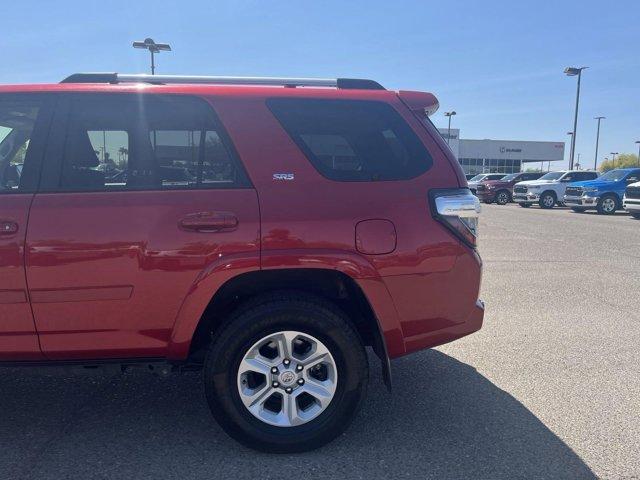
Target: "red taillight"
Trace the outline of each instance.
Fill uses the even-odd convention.
[[[475,248],[477,243],[478,223],[480,211],[481,209],[479,199],[472,194],[468,189],[455,189],[453,190],[432,190],[431,195],[432,211],[435,218],[442,223],[468,245]]]

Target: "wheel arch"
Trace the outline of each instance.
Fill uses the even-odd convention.
[[[617,192],[613,191],[608,191],[599,196],[601,197],[599,198],[603,198],[607,196],[612,196],[616,199],[617,207],[618,209],[622,208],[623,204],[623,202],[622,198]]]
[[[371,346],[381,361],[385,384],[391,388],[389,343],[395,356],[404,352],[404,345],[396,312],[386,288],[379,277],[357,278],[334,268],[272,268],[240,272],[209,291],[207,302],[201,308],[199,316],[193,317],[194,308],[183,305],[170,340],[168,357],[172,360],[200,363],[205,348],[211,338],[235,309],[255,296],[276,291],[298,291],[314,295],[330,301],[345,312],[362,338],[365,345]],[[380,308],[386,314],[382,320],[375,312]],[[374,298],[387,295],[386,299]]]
[[[558,194],[555,190],[551,189],[546,189],[548,190],[544,190],[540,195],[540,197],[548,193],[551,193],[557,202],[558,200]]]

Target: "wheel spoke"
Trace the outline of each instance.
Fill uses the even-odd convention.
[[[290,425],[295,426],[304,423],[304,419],[301,418],[296,399],[298,397],[295,395],[285,395],[283,399],[282,408],[283,408],[282,413]]]
[[[243,359],[240,366],[239,373],[241,374],[249,372],[256,372],[264,375],[268,377],[272,365],[265,360],[260,357],[250,357]]]
[[[326,385],[325,386],[325,382],[321,382],[313,378],[309,378],[301,388],[301,392],[302,391],[307,393],[316,399],[322,408],[325,408],[331,400],[334,393],[334,389]]]
[[[316,365],[320,364],[327,360],[331,356],[329,350],[323,345],[316,341],[313,352],[299,362],[307,369],[311,368]]]
[[[278,351],[280,360],[286,359],[291,359],[293,354],[293,342],[297,335],[293,332],[281,332],[277,337],[276,342],[278,346]]]
[[[245,389],[241,394],[242,400],[245,405],[248,408],[253,411],[255,409],[260,409],[262,405],[274,392],[274,390],[268,381],[262,388],[254,390]]]

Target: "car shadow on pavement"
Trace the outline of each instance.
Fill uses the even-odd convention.
[[[435,478],[439,479],[558,478],[597,478],[578,456],[515,398],[497,387],[470,366],[434,349],[394,361],[394,394],[389,396],[382,384],[376,359],[372,357],[372,377],[365,407],[344,435],[318,451],[295,455],[270,455],[253,452],[231,441],[213,421],[205,404],[199,373],[157,377],[144,372],[119,373],[93,372],[74,374],[58,368],[0,369],[0,478],[107,478],[111,479],[218,478],[275,478],[293,475],[304,478]]]

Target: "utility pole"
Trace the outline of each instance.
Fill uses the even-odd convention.
[[[448,112],[445,112],[444,114],[447,118],[448,116],[448,127],[447,142],[448,146],[450,144],[451,128],[451,117],[455,115],[456,115],[456,111],[452,111]]]
[[[601,120],[607,118],[603,116],[599,116],[593,118],[597,120],[597,129],[596,144],[595,149],[594,166],[594,170],[597,170],[598,152],[599,141],[600,129],[600,124]]]
[[[579,105],[580,91],[581,78],[581,74],[584,69],[589,67],[569,67],[565,68],[564,73],[568,76],[578,76],[577,85],[576,102],[575,106],[574,119],[573,133],[571,141],[570,162],[569,167],[571,171],[573,168],[575,149],[575,145],[577,133],[577,125]]]

